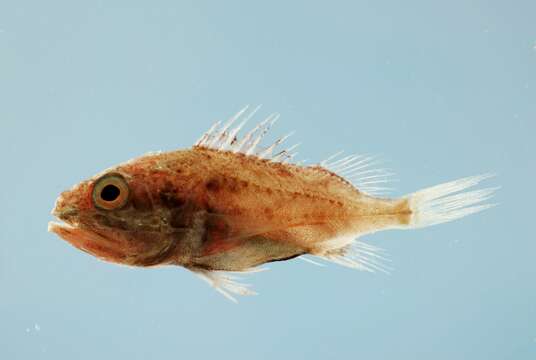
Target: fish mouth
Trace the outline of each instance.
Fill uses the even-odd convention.
[[[60,206],[60,202],[59,198],[51,212],[51,214],[60,221],[50,221],[48,224],[48,231],[56,234],[68,242],[73,243],[71,240],[73,234],[77,231],[78,227],[75,221],[78,212],[75,208]]]
[[[69,237],[77,231],[77,227],[71,224],[65,222],[51,221],[48,224],[48,229],[47,227],[48,232],[54,233],[61,237],[61,238],[66,240],[70,242],[68,238],[66,237]]]
[[[48,231],[54,233],[64,240],[66,241],[76,248],[100,259],[108,262],[117,263],[124,263],[126,258],[125,254],[121,249],[121,245],[108,237],[102,234],[67,223],[62,223],[54,221],[48,222]]]
[[[48,224],[48,232],[54,233],[63,239],[75,246],[80,248],[79,243],[76,238],[76,234],[80,231],[77,227],[70,224],[64,222],[50,221]]]

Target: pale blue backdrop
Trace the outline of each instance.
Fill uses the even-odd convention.
[[[534,235],[536,95],[536,3],[532,1],[151,1],[2,1],[0,7],[0,359],[536,359],[536,239]],[[380,154],[398,175],[395,196],[455,178],[491,171],[499,175],[487,184],[502,185],[495,209],[449,224],[414,232],[386,232],[367,237],[367,241],[388,249],[395,269],[391,275],[362,273],[334,266],[319,268],[300,261],[273,264],[270,271],[249,278],[261,295],[233,305],[195,277],[180,268],[134,269],[105,264],[75,249],[46,231],[50,211],[58,192],[107,167],[152,150],[168,150],[191,145],[214,120],[227,118],[245,104],[264,104],[260,116],[276,110],[283,115],[272,136],[298,130],[293,140],[303,142],[299,155],[314,163],[339,150]]]

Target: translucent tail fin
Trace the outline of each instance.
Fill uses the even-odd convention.
[[[412,214],[410,228],[420,228],[451,221],[485,210],[496,205],[482,203],[491,198],[498,187],[462,192],[467,189],[476,185],[482,181],[494,176],[491,174],[484,174],[486,175],[475,176],[464,178],[421,190],[408,196],[409,204]]]

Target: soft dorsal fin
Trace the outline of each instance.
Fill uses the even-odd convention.
[[[349,182],[363,192],[372,195],[385,195],[390,189],[383,185],[393,181],[392,177],[395,173],[383,168],[376,168],[379,162],[376,156],[354,154],[341,158],[342,152],[340,152],[320,163],[320,166],[330,172],[336,174],[343,179]]]

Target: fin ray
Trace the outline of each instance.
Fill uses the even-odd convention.
[[[260,108],[260,105],[249,112],[249,105],[243,108],[222,125],[221,121],[216,122],[195,144],[194,146],[223,151],[231,151],[237,153],[241,153],[250,156],[254,156],[276,162],[286,162],[292,159],[297,153],[291,154],[293,147],[277,152],[274,156],[273,154],[276,148],[280,146],[292,133],[285,136],[281,137],[268,146],[261,146],[262,141],[271,128],[279,118],[281,114],[275,113],[270,115],[255,126],[239,139],[239,134],[249,119],[253,117]],[[232,126],[238,121],[240,121],[238,125]]]
[[[329,250],[325,250],[322,254],[315,255],[327,261],[346,267],[369,272],[382,272],[389,275],[393,269],[385,263],[390,263],[390,259],[383,254],[384,250],[380,248],[370,245],[356,239],[352,239],[349,243],[339,248],[334,248]],[[350,239],[350,237],[346,237],[345,239]]]
[[[259,294],[249,288],[251,285],[242,283],[238,281],[238,277],[232,274],[243,274],[262,271],[262,269],[256,270],[255,269],[242,272],[232,272],[214,271],[198,268],[189,268],[193,272],[206,282],[223,296],[234,303],[239,303],[235,295],[242,296],[254,296]]]
[[[373,168],[379,164],[377,156],[355,154],[346,156],[339,159],[336,158],[342,155],[342,151],[319,163],[319,165],[326,170],[339,176],[353,185],[360,191],[370,195],[376,196],[385,195],[391,188],[376,186],[378,184],[389,183],[396,180],[392,179],[395,174],[387,169]]]
[[[452,221],[484,210],[492,207],[495,205],[483,203],[491,198],[495,192],[500,187],[494,187],[463,192],[465,190],[478,184],[482,181],[493,177],[492,173],[483,175],[468,177],[438,185],[419,191],[408,196],[410,207],[413,213],[411,221],[410,228],[420,228]]]

